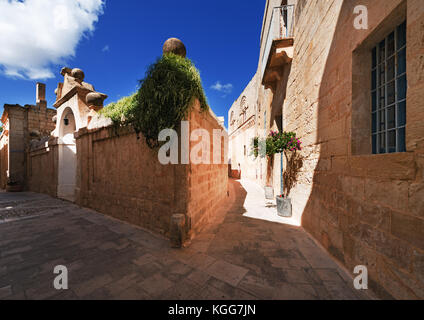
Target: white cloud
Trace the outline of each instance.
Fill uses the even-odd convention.
[[[74,56],[76,48],[81,38],[94,30],[94,25],[98,18],[103,12],[104,0],[27,0],[23,1],[11,0],[0,0],[0,72],[12,77],[31,79],[43,79],[55,77],[51,69],[52,64],[64,63],[65,59]]]
[[[220,81],[218,81],[213,85],[212,84],[211,89],[215,90],[224,94],[224,97],[230,93],[232,92],[233,86],[231,83],[225,84],[221,84]]]
[[[107,45],[103,47],[102,52],[106,52],[110,51],[110,49],[109,45]]]

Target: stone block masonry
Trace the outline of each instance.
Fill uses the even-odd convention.
[[[142,227],[171,238],[171,221],[173,216],[181,215],[184,217],[183,240],[188,240],[196,235],[214,214],[218,206],[227,198],[228,176],[228,165],[223,161],[219,164],[162,165],[158,159],[158,151],[149,148],[141,136],[139,140],[131,127],[116,128],[111,125],[94,129],[81,128],[75,134],[77,161],[75,202],[79,205],[90,208],[123,221]],[[30,177],[29,182],[30,190],[57,196],[58,158],[57,138],[51,138],[47,145],[32,149],[29,155]],[[212,140],[214,129],[224,130],[212,112],[200,111],[200,105],[196,99],[188,119],[191,131],[201,128],[209,132]],[[222,157],[224,154],[224,143],[222,143]]]
[[[305,166],[304,170],[312,174],[312,181],[300,179],[292,194],[297,210],[302,210],[302,224],[330,253],[350,270],[361,263],[369,268],[370,287],[382,298],[411,299],[424,298],[423,268],[421,263],[424,252],[424,202],[422,164],[422,130],[424,126],[416,121],[423,107],[419,97],[421,84],[415,80],[424,71],[416,65],[422,55],[424,29],[419,27],[424,24],[424,9],[422,2],[414,0],[402,1],[391,0],[387,1],[325,1],[304,2],[303,10],[298,10],[294,49],[295,53],[288,81],[284,125],[285,129],[296,131],[305,143],[304,153],[308,160],[316,159],[316,166]],[[368,109],[361,113],[362,97],[367,100],[371,91],[367,89],[371,72],[360,68],[366,66],[372,55],[359,53],[370,49],[405,19],[407,23],[407,61],[408,83],[406,140],[407,152],[401,153],[372,155],[369,146],[371,129],[360,127],[371,122]],[[369,30],[354,30],[353,25],[353,9],[358,4],[368,7],[369,21]],[[364,77],[357,81],[357,73]],[[367,139],[362,141],[364,133]]]
[[[6,189],[8,181],[18,184],[22,188],[28,188],[27,184],[28,166],[26,152],[30,149],[32,141],[37,141],[49,136],[51,131],[56,127],[53,118],[56,114],[56,110],[47,108],[47,103],[45,99],[45,85],[41,83],[36,83],[36,104],[23,106],[7,104],[4,105],[4,111],[1,120],[3,124],[3,131],[0,136],[0,146],[2,156],[0,160],[0,188]]]
[[[343,1],[336,0],[320,1],[297,0],[286,3],[295,5],[293,60],[280,69],[281,79],[270,89],[266,89],[259,78],[256,93],[258,106],[255,116],[257,120],[256,129],[293,131],[301,138],[303,162],[290,195],[293,205],[293,216],[338,260],[352,272],[357,265],[367,265],[369,272],[371,289],[382,298],[411,299],[424,299],[424,270],[423,266],[424,246],[424,128],[423,122],[424,28],[424,6],[422,0],[385,0]],[[407,79],[405,140],[406,152],[372,154],[372,87],[372,50],[404,22],[406,23],[406,75]],[[273,8],[282,5],[280,0],[268,0],[263,24],[258,72],[262,69],[263,56]],[[357,30],[354,26],[354,8],[359,5],[366,6],[368,13],[368,29]],[[273,177],[273,189],[279,193],[281,176],[280,160],[274,158]],[[258,175],[255,180],[264,185],[263,176]],[[258,163],[255,171],[261,172],[263,165]]]

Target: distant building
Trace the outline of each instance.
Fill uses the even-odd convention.
[[[28,148],[31,140],[36,140],[49,135],[51,131],[56,127],[53,118],[56,114],[56,110],[47,108],[47,102],[45,98],[45,84],[36,83],[36,104],[23,106],[6,104],[4,106],[4,111],[0,121],[3,123],[3,130],[0,136],[0,187],[5,189],[8,184],[16,188],[24,188],[26,180],[26,151]]]

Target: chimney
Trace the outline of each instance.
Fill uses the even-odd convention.
[[[36,103],[40,110],[48,108],[47,107],[47,102],[45,98],[46,86],[45,84],[41,83],[37,83],[36,86]]]

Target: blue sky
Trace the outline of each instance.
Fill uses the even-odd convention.
[[[102,8],[101,0],[77,0],[79,7],[75,7],[74,2],[68,6],[67,2],[72,0],[51,0],[65,4],[61,8],[48,9],[37,6],[36,0],[28,0],[18,3],[14,0],[0,0],[0,20],[10,24],[9,29],[0,28],[0,47],[11,48],[9,52],[0,50],[0,105],[3,110],[3,103],[33,104],[35,100],[35,83],[38,81],[47,83],[47,93],[48,105],[52,106],[55,99],[54,92],[58,82],[63,79],[60,73],[61,66],[78,67],[85,71],[85,81],[94,85],[96,90],[105,93],[109,96],[105,103],[112,102],[135,91],[139,79],[143,78],[148,65],[161,55],[163,42],[170,37],[177,37],[183,40],[187,48],[187,56],[193,60],[200,72],[209,103],[216,114],[227,118],[228,110],[254,75],[258,63],[260,33],[265,1],[217,0],[208,2],[196,0],[170,1],[122,0],[105,0]],[[59,20],[59,27],[63,27],[63,33],[51,29],[58,24],[48,20],[59,15],[66,17]],[[26,16],[19,17],[15,10],[17,5],[26,6],[27,11]],[[29,37],[17,43],[13,39]],[[35,21],[32,25],[25,21]],[[6,16],[2,16],[2,12],[6,12]],[[60,25],[65,20],[65,26]]]

